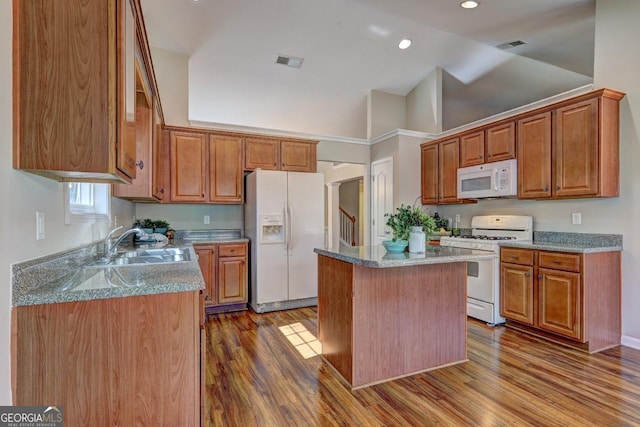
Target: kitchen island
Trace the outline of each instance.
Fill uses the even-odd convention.
[[[493,253],[445,247],[427,247],[425,254],[389,254],[381,245],[332,249],[314,249],[318,256],[318,332],[324,358],[354,389],[466,361],[466,261],[497,257]]]

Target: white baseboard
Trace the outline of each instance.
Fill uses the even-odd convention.
[[[625,346],[640,350],[640,339],[622,335],[621,344]]]

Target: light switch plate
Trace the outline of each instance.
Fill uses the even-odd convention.
[[[45,238],[45,216],[44,211],[36,211],[36,240],[44,240]]]
[[[573,225],[577,225],[581,224],[581,213],[572,213],[572,223]]]
[[[210,217],[209,215],[205,215],[204,218],[204,224],[210,224]]]

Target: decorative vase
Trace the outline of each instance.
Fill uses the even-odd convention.
[[[426,238],[425,234],[422,229],[422,226],[412,226],[409,239],[409,253],[425,253]]]

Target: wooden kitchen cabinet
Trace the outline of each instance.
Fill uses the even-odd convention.
[[[439,151],[439,144],[433,144],[421,145],[421,204],[439,204],[439,159],[438,155]]]
[[[516,158],[515,121],[508,121],[510,122],[497,124],[486,128],[482,128],[460,136],[460,167],[464,167],[505,160]]]
[[[457,199],[457,170],[459,166],[459,138],[454,138],[445,140],[438,142],[432,142],[421,144],[421,196],[422,204],[450,204],[468,202]]]
[[[309,172],[316,172],[317,165],[316,154],[316,142],[285,141],[281,141],[281,163],[280,168],[284,171]]]
[[[485,163],[507,160],[516,158],[516,135],[515,133],[516,125],[514,121],[509,121],[511,122],[504,123],[487,128],[485,132]]]
[[[521,322],[530,325],[534,325],[534,290],[533,292],[534,281],[533,266],[511,264],[503,263],[501,269],[501,316]]]
[[[141,9],[138,0],[89,0],[81,2],[66,0],[56,1],[53,8],[50,2],[17,0],[13,2],[14,16],[13,98],[14,114],[13,167],[61,181],[130,183],[136,176],[135,160],[136,142],[134,134],[135,124],[135,99],[133,53],[136,28],[140,27]]]
[[[280,141],[276,139],[272,139],[255,137],[245,137],[245,159],[244,170],[253,170],[258,168],[266,170],[280,170]]]
[[[189,202],[203,203],[207,201],[206,187],[207,169],[207,157],[206,134],[181,132],[172,132],[170,136],[170,152],[171,202]]]
[[[215,299],[216,287],[215,289],[217,274],[216,275],[217,261],[217,245],[194,245],[194,248],[203,277],[205,283],[204,300],[205,307],[215,303]]]
[[[13,404],[49,406],[53,402],[64,407],[64,425],[75,426],[137,425],[154,426],[200,426],[201,421],[204,335],[201,328],[200,291],[184,292],[14,307],[12,313]]]
[[[512,248],[502,246],[501,251],[501,315],[508,319],[507,325],[560,343],[591,352],[599,351],[619,344],[621,336],[621,261],[620,252],[572,253],[528,249]]]
[[[147,75],[141,66],[137,66],[136,91],[136,125],[135,129],[136,149],[135,157],[137,170],[135,178],[130,185],[124,184],[116,184],[112,185],[113,196],[137,202],[155,202],[159,200],[154,191],[154,177],[157,173],[157,162],[153,158],[157,149],[154,139],[156,114],[153,110],[156,106]]]
[[[248,243],[221,243],[220,244],[194,245],[198,260],[206,286],[205,295],[205,309],[209,312],[216,312],[240,310],[246,309],[246,305],[248,301]]]
[[[230,136],[223,134],[188,132],[170,130],[170,158],[171,202],[209,203],[224,204],[241,204],[243,200],[243,171],[242,167],[243,149],[243,142],[240,137]]]
[[[278,139],[253,136],[247,136],[245,139],[245,158],[244,169],[250,171],[259,168],[266,170],[277,170],[307,172],[316,172],[317,167],[316,154],[316,149],[317,141],[295,140],[282,140]]]
[[[485,143],[485,134],[484,129],[460,136],[459,149],[460,147],[460,162],[459,167],[464,167],[482,164],[484,163]]]
[[[523,117],[518,120],[517,142],[518,174],[519,187],[518,198],[523,199],[597,197],[615,197],[619,195],[619,102],[625,94],[607,89],[603,89],[542,109],[535,114]]]
[[[209,135],[209,144],[208,148],[209,152],[209,170],[208,174],[209,178],[209,197],[208,201],[212,203],[226,203],[241,204],[243,201],[243,181],[244,175],[242,161],[243,163],[243,143],[242,138],[238,137],[222,135]]]
[[[518,199],[530,199],[550,197],[551,191],[551,112],[545,112],[518,120],[517,126],[518,156]]]

